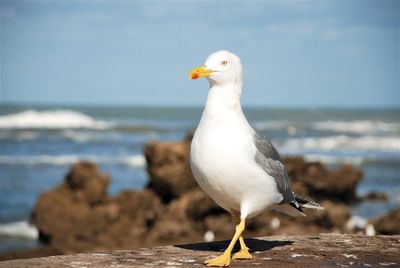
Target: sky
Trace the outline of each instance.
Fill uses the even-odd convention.
[[[177,1],[12,1],[0,0],[0,103],[119,105],[203,106],[210,86],[205,79],[190,81],[187,76],[191,69],[203,64],[208,55],[217,50],[227,49],[241,57],[244,70],[244,86],[241,103],[248,106],[275,107],[378,107],[399,106],[400,76],[399,62],[400,34],[400,1]]]

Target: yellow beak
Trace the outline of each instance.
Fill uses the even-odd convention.
[[[212,72],[211,70],[207,69],[203,66],[199,66],[201,67],[194,68],[194,69],[190,71],[189,75],[189,79],[197,79],[202,77],[206,77],[210,75]]]

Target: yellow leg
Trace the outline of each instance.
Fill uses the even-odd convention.
[[[229,245],[222,255],[216,258],[210,259],[205,261],[206,266],[218,266],[220,267],[225,266],[229,266],[229,265],[231,261],[231,253],[234,246],[237,241],[241,235],[245,228],[245,221],[243,218],[238,225],[236,227],[235,233]]]
[[[252,259],[252,255],[249,253],[249,249],[246,245],[245,243],[242,235],[241,234],[239,238],[240,246],[240,251],[234,254],[232,258],[235,259]],[[234,212],[230,214],[232,214],[232,218],[235,224],[237,224],[240,222],[240,218],[238,214]]]

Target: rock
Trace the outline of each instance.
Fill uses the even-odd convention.
[[[46,244],[51,244],[57,249],[62,248],[66,250],[65,252],[74,252],[74,248],[84,249],[87,243],[89,248],[93,241],[91,238],[96,229],[106,226],[106,218],[96,216],[99,211],[97,205],[106,202],[106,192],[109,181],[109,177],[99,172],[97,165],[86,162],[80,162],[73,166],[62,184],[55,189],[51,191],[41,194],[37,203],[31,216],[31,222],[38,228],[40,241]],[[80,244],[79,241],[86,241]],[[68,251],[71,247],[72,251]]]
[[[212,200],[205,192],[200,189],[196,189],[188,192],[181,196],[181,198],[174,202],[171,206],[175,212],[179,211],[190,219],[194,221],[198,221],[208,216],[213,215],[224,213],[225,211]]]
[[[287,157],[284,161],[294,191],[300,195],[318,200],[328,199],[334,201],[347,203],[357,201],[356,188],[359,182],[362,178],[362,172],[349,165],[344,165],[338,170],[328,170],[321,162],[306,162],[302,157]],[[146,157],[150,179],[147,187],[157,193],[165,203],[169,203],[172,199],[180,197],[183,193],[198,187],[189,167],[189,154],[191,138],[189,135],[183,142],[153,142],[146,145],[144,151]]]
[[[147,190],[141,191],[129,191],[123,192],[114,198],[109,199],[111,202],[115,202],[118,206],[120,215],[117,220],[108,226],[108,230],[104,230],[102,245],[113,245],[118,248],[125,247],[152,245],[152,244],[148,238],[149,233],[154,229],[154,225],[160,220],[164,208],[158,196],[151,191]]]
[[[310,234],[318,234],[322,232],[338,231],[341,232],[345,231],[345,225],[351,214],[349,208],[343,204],[326,201],[320,203],[324,206],[325,210],[318,210],[304,209],[306,216],[292,217],[278,212],[270,211],[265,212],[258,216],[248,220],[246,227],[246,232],[249,236],[272,235],[280,234],[291,235],[301,234],[305,233]]]
[[[229,217],[222,208],[217,205],[200,189],[195,189],[183,194],[179,199],[176,199],[169,203],[165,209],[162,217],[156,225],[151,235],[156,244],[161,242],[166,244],[175,241],[174,243],[186,243],[198,238],[198,241],[202,241],[205,232],[209,229],[207,225],[207,219],[214,215],[226,214],[225,216]],[[221,237],[221,233],[217,233],[217,237]],[[229,230],[231,228],[224,228]],[[234,227],[231,223],[230,226]]]
[[[197,185],[189,169],[189,159],[190,137],[183,142],[153,142],[144,147],[150,178],[149,183],[144,190],[122,192],[113,197],[107,196],[107,188],[110,181],[109,176],[101,173],[96,165],[88,162],[80,162],[73,166],[62,184],[40,196],[32,213],[31,221],[39,230],[40,241],[45,245],[41,250],[9,253],[6,257],[41,256],[46,253],[61,254],[160,245],[203,241],[207,234],[208,239],[230,239],[234,230],[234,225],[230,215],[216,204]],[[285,161],[294,190],[302,196],[316,199],[325,207],[325,211],[305,210],[307,217],[292,218],[283,214],[268,211],[247,221],[245,237],[279,234],[317,234],[323,232],[346,232],[345,226],[350,216],[350,209],[343,203],[355,200],[355,188],[361,177],[361,173],[347,165],[336,171],[330,171],[319,162],[307,162],[300,158],[287,158]]]
[[[284,161],[294,191],[300,195],[318,200],[328,199],[334,201],[345,202],[345,203],[357,201],[356,192],[356,188],[359,182],[362,178],[362,172],[349,165],[344,165],[338,170],[329,170],[319,162],[306,162],[302,157],[287,157]]]
[[[373,192],[370,192],[361,198],[362,201],[377,202],[387,202],[389,199],[387,195],[385,193],[376,191],[371,191]]]
[[[72,167],[65,180],[66,186],[68,186],[77,201],[83,201],[87,202],[91,205],[104,201],[106,197],[106,193],[108,185],[110,181],[109,175],[101,174],[100,173],[96,164],[84,161],[76,164]]]
[[[53,248],[62,254],[103,248],[108,249],[130,246],[147,245],[147,234],[159,217],[162,210],[162,203],[156,194],[150,190],[123,192],[114,197],[108,197],[106,193],[109,177],[100,173],[96,165],[88,163],[78,163],[72,167],[62,184],[54,189],[41,195],[32,213],[31,222],[39,229],[39,238],[41,242]]]
[[[375,228],[375,231],[379,234],[392,235],[396,234],[400,234],[400,208],[397,208],[382,216],[378,218],[371,221],[371,222]]]
[[[188,167],[190,142],[190,137],[183,142],[165,143],[161,142],[151,143],[145,147],[145,151],[150,179],[148,188],[154,191],[166,202],[170,202],[167,215],[162,216],[164,220],[170,227],[180,225],[185,227],[185,236],[197,236],[211,229],[217,238],[224,238],[229,237],[233,226],[229,214],[223,212],[197,185]],[[343,166],[340,170],[334,171],[327,170],[320,162],[306,162],[302,157],[284,159],[285,161],[294,190],[301,195],[322,201],[330,198],[334,201],[347,202],[356,200],[355,189],[362,175],[360,171],[354,169],[350,166]],[[307,210],[307,217],[291,218],[284,215],[269,212],[248,221],[249,235],[260,235],[282,233],[298,234],[306,232],[313,233],[332,230],[343,231],[345,224],[350,216],[350,211],[346,206],[333,202],[323,202],[327,208],[324,212]],[[280,219],[280,227],[275,229],[269,227],[272,218]],[[172,232],[173,228],[168,231],[168,237],[179,237],[178,232]]]
[[[180,196],[187,191],[198,187],[189,167],[189,156],[190,140],[186,140],[183,142],[152,142],[145,145],[144,152],[147,163],[147,168],[150,178],[147,188],[151,189],[157,193],[165,203],[169,203],[171,200]]]
[[[69,234],[75,235],[75,229],[73,223],[84,224],[80,219],[87,219],[90,212],[90,206],[86,203],[76,202],[74,196],[70,191],[67,185],[63,184],[52,191],[41,194],[32,214],[31,221],[39,230],[39,237],[40,241],[46,244],[58,243],[59,240],[64,241],[70,237]],[[80,231],[81,227],[77,230]]]
[[[230,267],[335,267],[398,267],[400,263],[400,236],[377,236],[373,237],[362,235],[321,234],[316,236],[275,236],[246,239],[246,244],[250,247],[254,259],[248,260],[232,260]],[[182,245],[132,249],[71,255],[55,256],[43,258],[20,260],[15,260],[0,262],[0,266],[5,268],[12,267],[120,267],[166,267],[170,266],[195,267],[202,266],[205,259],[221,254],[220,249],[226,248],[229,240],[209,243],[187,244]]]
[[[49,256],[61,255],[63,254],[53,247],[49,246],[41,246],[37,248],[27,249],[25,249],[8,252],[1,252],[0,255],[0,267],[2,267],[1,261],[15,259],[20,259],[35,258]]]

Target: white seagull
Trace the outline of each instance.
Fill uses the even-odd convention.
[[[233,255],[233,259],[251,259],[249,248],[245,245],[242,235],[245,228],[245,220],[258,214],[269,208],[274,208],[292,215],[304,215],[302,208],[324,209],[314,202],[301,198],[294,194],[289,184],[287,172],[278,153],[269,140],[254,130],[247,121],[242,111],[240,100],[242,89],[242,65],[239,57],[228,51],[222,50],[211,54],[203,65],[192,70],[189,74],[189,79],[197,79],[205,76],[210,83],[210,89],[201,120],[196,130],[192,141],[190,153],[190,166],[196,180],[202,189],[219,205],[230,213],[236,226],[236,231],[229,245],[222,255],[216,258],[204,261],[207,266],[228,266],[231,261],[232,250],[238,239],[240,243],[240,251]]]

